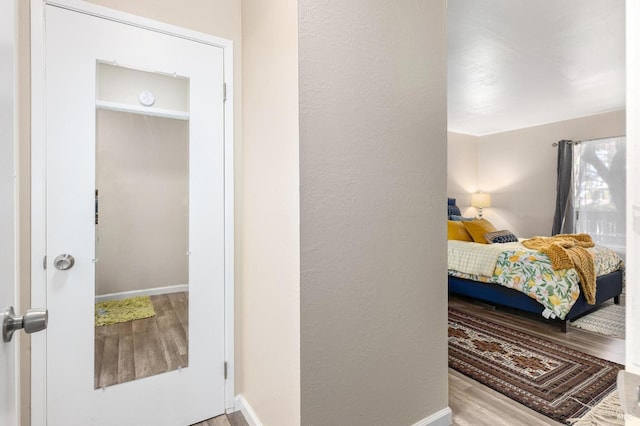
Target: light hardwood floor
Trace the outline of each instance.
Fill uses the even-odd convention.
[[[95,353],[94,384],[96,389],[154,375],[188,366],[188,294],[184,292],[150,296],[156,313],[154,317],[95,328]]]
[[[188,366],[188,292],[150,296],[156,315],[150,318],[95,328],[95,356],[94,383],[96,389],[177,369]],[[238,412],[227,415],[223,415],[198,423],[192,426],[249,426],[242,414]]]
[[[494,426],[498,425],[513,426],[562,425],[542,415],[449,368],[449,405],[453,412],[453,426]],[[546,321],[536,316],[504,308],[497,308],[452,295],[449,300],[449,305],[467,312],[528,333],[533,334],[580,351],[624,365],[624,340],[600,335],[572,327],[565,333],[560,332],[559,324]]]
[[[97,388],[171,370],[187,364],[188,296],[182,293],[171,295],[153,296],[152,301],[156,310],[156,318],[135,321],[138,325],[128,323],[96,328],[96,367],[95,384]],[[539,426],[560,424],[449,368],[449,405],[453,412],[453,426]],[[568,333],[562,333],[557,323],[548,322],[536,316],[505,308],[496,308],[458,296],[450,296],[449,305],[481,317],[524,331],[613,362],[624,364],[624,340],[600,335],[570,327]],[[193,426],[249,426],[242,414],[238,412],[228,415],[224,415],[199,423]]]
[[[188,366],[188,292],[150,296],[156,315],[150,318],[99,327],[95,327],[95,353],[94,384],[96,389],[169,371]],[[238,412],[227,415],[223,415],[198,423],[192,426],[249,426],[242,414]]]
[[[196,424],[191,426],[249,426],[247,422],[243,416],[241,412],[236,412],[231,414],[219,416]]]

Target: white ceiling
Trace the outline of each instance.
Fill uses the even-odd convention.
[[[625,108],[624,0],[448,0],[448,126],[450,131],[474,135],[484,135],[621,109]]]

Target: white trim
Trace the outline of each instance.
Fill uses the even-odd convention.
[[[0,213],[7,216],[2,226],[3,250],[7,246],[9,253],[3,253],[4,258],[3,267],[7,265],[0,283],[7,298],[1,301],[6,305],[0,305],[2,311],[9,306],[13,306],[16,311],[20,313],[19,269],[19,226],[18,159],[18,62],[18,0],[10,0],[2,3],[0,10],[1,15],[0,42],[3,52],[0,76],[2,111],[0,115],[0,134],[3,156],[2,173],[3,196],[7,196],[8,200],[3,202],[9,209]],[[2,378],[2,408],[7,409],[0,413],[0,421],[10,426],[20,425],[20,361],[21,333],[17,333],[11,342],[0,342],[3,346],[3,357],[7,354],[6,372],[8,376]],[[0,314],[0,319],[4,318],[4,314]],[[10,225],[5,229],[4,224]]]
[[[413,424],[412,426],[448,426],[452,424],[452,413],[451,408],[447,407]],[[240,411],[250,426],[263,426],[263,424],[260,420],[257,415],[244,396],[240,394],[235,397],[235,410],[229,410],[228,413],[235,411]]]
[[[236,409],[240,411],[243,415],[249,426],[263,426],[263,423],[259,419],[254,411],[246,399],[241,395],[237,395],[235,398],[235,405]]]
[[[415,423],[411,426],[448,426],[452,424],[452,413],[451,408],[447,407],[431,415],[430,416]]]
[[[31,184],[32,188],[31,201],[31,298],[32,306],[46,307],[46,273],[42,265],[46,250],[46,166],[45,121],[44,109],[45,101],[45,85],[44,60],[45,56],[44,33],[44,4],[42,0],[31,0],[31,146]],[[46,425],[46,331],[31,335],[31,421],[33,425]]]
[[[99,295],[96,295],[95,300],[96,303],[113,300],[121,300],[127,298],[141,296],[148,296],[181,292],[188,292],[189,288],[188,284],[180,284],[171,286],[129,291]]]
[[[81,0],[31,0],[96,17],[102,18],[121,23],[181,38],[192,41],[211,45],[224,48],[232,47],[230,40],[213,36],[212,35],[165,23],[101,6]]]
[[[189,112],[151,107],[140,106],[117,102],[103,101],[96,101],[96,108],[105,110],[109,110],[122,112],[126,112],[145,115],[182,120],[189,120],[190,115]]]
[[[626,202],[626,259],[637,259],[640,252],[640,187],[637,182],[640,172],[637,165],[640,158],[639,144],[640,140],[640,127],[637,122],[640,117],[640,80],[638,76],[640,69],[640,56],[637,51],[640,46],[640,31],[637,26],[640,22],[640,4],[635,1],[626,1],[626,8],[626,138],[627,173]],[[626,265],[626,292],[625,296],[626,310],[626,320],[625,357],[626,371],[636,374],[640,374],[640,333],[637,328],[637,322],[640,318],[640,269],[636,260]]]
[[[10,8],[13,16],[9,19],[14,23],[10,27],[13,34],[11,42],[12,66],[11,81],[12,90],[10,119],[11,123],[9,132],[11,136],[13,148],[13,169],[12,173],[13,177],[12,199],[13,209],[13,231],[12,235],[13,241],[13,283],[9,284],[13,286],[13,292],[16,311],[20,311],[20,267],[19,224],[20,220],[18,174],[19,166],[18,161],[19,157],[18,112],[17,106],[19,101],[18,90],[18,77],[19,73],[18,64],[19,47],[18,42],[18,1],[12,0]],[[18,335],[13,344],[14,368],[13,399],[13,407],[17,425],[21,425],[21,377],[20,373],[21,367],[21,345],[22,333],[17,333]]]
[[[225,400],[227,409],[235,406],[235,354],[234,350],[235,344],[234,326],[235,304],[235,223],[234,150],[234,108],[233,51],[233,41],[228,41],[223,51],[224,71],[224,79],[226,86],[226,100],[224,106],[224,165],[225,241],[225,345],[225,359],[227,363],[227,378],[225,386]]]
[[[32,306],[46,306],[46,275],[42,265],[46,250],[46,201],[45,82],[44,73],[45,57],[44,28],[45,4],[51,5],[126,24],[222,48],[224,64],[224,80],[227,90],[227,98],[224,106],[225,224],[225,357],[227,364],[227,379],[225,383],[225,406],[229,411],[235,407],[234,364],[234,208],[234,184],[233,79],[233,41],[118,11],[79,0],[31,0],[31,78],[32,156],[31,160],[32,192],[31,207],[32,229],[31,246]],[[32,425],[46,425],[46,332],[32,335],[32,368],[31,385]]]

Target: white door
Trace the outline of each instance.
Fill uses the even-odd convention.
[[[15,181],[14,152],[15,148],[14,115],[15,96],[14,91],[15,39],[15,1],[0,1],[0,91],[0,254],[0,313],[0,319],[4,319],[5,307],[16,306],[15,289],[16,278],[15,273]],[[0,424],[10,426],[17,425],[17,351],[18,345],[16,337],[10,342],[0,342]]]
[[[47,307],[50,315],[46,347],[46,413],[48,425],[187,425],[224,413],[224,222],[224,148],[223,48],[120,22],[49,5],[45,7],[46,131],[46,197]],[[174,132],[152,124],[157,117],[187,123],[187,193],[174,203],[187,205],[186,244],[169,257],[184,258],[188,289],[187,362],[172,370],[96,389],[94,353],[94,306],[98,275],[122,273],[128,267],[133,285],[148,275],[162,276],[170,259],[159,264],[149,254],[169,231],[164,225],[154,225],[154,213],[174,207],[150,201],[139,207],[147,210],[149,218],[141,216],[129,229],[121,230],[117,247],[108,254],[117,258],[107,266],[106,237],[96,220],[107,221],[109,202],[96,195],[100,179],[118,193],[126,179],[149,183],[151,189],[169,192],[171,187],[163,177],[149,175],[146,164],[157,156],[157,147],[165,133]],[[125,114],[126,124],[141,122],[150,135],[148,141],[111,132],[112,141],[128,144],[132,156],[101,157],[111,148],[96,148],[103,123],[98,120],[105,110]],[[127,163],[142,152],[130,172],[137,177],[100,177],[97,163]],[[171,100],[162,90],[175,84],[188,92]],[[155,226],[153,234],[138,242],[137,228]],[[130,207],[111,209],[116,221],[128,215]],[[56,262],[60,255],[74,256],[74,263]],[[142,189],[132,202],[142,202],[148,191]],[[147,349],[148,356],[162,356],[157,349]],[[173,168],[159,171],[159,174],[174,174]],[[111,81],[109,90],[101,86],[106,80]]]
[[[627,64],[626,72],[627,78],[627,118],[626,122],[627,144],[627,227],[626,240],[627,244],[626,283],[626,331],[626,370],[640,376],[640,329],[637,325],[640,321],[640,265],[637,260],[640,253],[640,185],[638,181],[640,174],[640,127],[639,123],[640,115],[640,87],[639,83],[640,58],[637,54],[640,44],[640,31],[638,30],[640,22],[640,4],[636,2],[626,2],[626,42]],[[636,424],[640,424],[640,420],[636,419]]]

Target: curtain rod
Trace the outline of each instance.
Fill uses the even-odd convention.
[[[568,141],[566,142],[570,145],[576,145],[580,144],[584,142],[598,141],[607,139],[611,139],[622,138],[626,136],[624,135],[619,135],[617,136],[605,137],[580,141]],[[558,142],[554,142],[550,145],[553,147],[557,147],[558,146]]]
[[[579,142],[570,141],[566,141],[569,145],[578,144]],[[559,144],[558,142],[554,142],[550,145],[553,147],[557,147]]]

